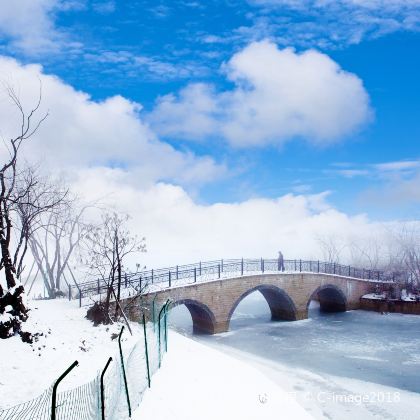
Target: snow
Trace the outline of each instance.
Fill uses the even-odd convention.
[[[312,418],[289,395],[261,373],[246,364],[209,347],[170,331],[169,336],[169,350],[163,361],[162,368],[152,378],[152,388],[146,391],[143,401],[137,410],[134,418],[155,420],[172,419],[212,419],[216,418],[267,419],[276,418],[280,412],[298,420]],[[25,324],[26,329],[43,333],[38,342],[31,345],[24,343],[17,336],[0,342],[0,407],[6,408],[36,397],[55,380],[76,359],[80,363],[60,385],[60,391],[91,381],[103,366],[110,355],[114,356],[118,349],[117,340],[111,341],[111,334],[120,332],[121,324],[93,327],[92,323],[85,319],[86,308],[78,308],[77,303],[63,300],[31,301],[30,321]],[[142,342],[142,330],[140,325],[133,323],[134,336],[125,335],[123,346],[127,349]],[[125,415],[117,414],[118,420],[125,419]]]
[[[141,405],[133,417],[134,419],[151,420],[210,420],[216,419],[271,420],[279,417],[298,420],[313,419],[294,399],[293,395],[286,392],[255,368],[226,354],[185,337],[170,330],[169,337],[169,349],[161,369],[155,375],[152,379],[152,387],[145,394]]]
[[[33,332],[39,332],[43,334],[38,341],[31,344],[23,343],[18,336],[0,341],[0,407],[6,408],[36,397],[52,384],[73,361],[78,360],[79,364],[60,385],[60,390],[68,389],[87,382],[94,378],[98,370],[102,369],[109,357],[114,355],[118,350],[117,340],[111,340],[111,334],[120,332],[122,324],[93,327],[92,321],[85,319],[86,308],[79,308],[76,301],[69,302],[63,299],[49,300],[29,301],[31,309],[29,319],[24,325],[24,329]],[[134,337],[130,337],[128,330],[123,333],[124,346],[128,347],[136,342],[142,335],[142,330],[139,325],[132,325]]]
[[[405,290],[403,290],[401,294],[401,298],[399,299],[391,299],[394,300],[400,300],[408,302],[415,302],[417,298],[418,297],[414,294],[405,292]],[[374,293],[370,293],[362,296],[362,298],[368,299],[381,300],[387,300],[387,297],[385,293],[378,294]]]
[[[308,369],[293,367],[226,346],[218,344],[216,348],[220,348],[226,354],[255,367],[290,395],[294,397],[299,404],[316,419],[323,420],[338,419],[343,420],[366,419],[416,419],[420,400],[419,394],[392,387],[342,376],[340,372],[334,375],[317,372]]]

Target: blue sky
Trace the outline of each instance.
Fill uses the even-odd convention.
[[[38,0],[38,7],[18,10],[27,30],[11,26],[6,17],[0,23],[0,53],[17,59],[23,63],[41,63],[46,73],[57,75],[66,83],[100,101],[117,94],[143,105],[139,115],[147,121],[154,121],[158,98],[173,94],[178,110],[183,103],[179,93],[189,85],[201,83],[215,90],[209,97],[223,103],[225,93],[234,92],[241,82],[233,80],[225,64],[253,42],[265,40],[281,50],[291,46],[297,55],[314,48],[360,80],[369,99],[370,116],[334,138],[333,142],[313,141],[304,133],[280,134],[281,142],[273,138],[249,145],[236,145],[216,128],[198,141],[165,128],[165,120],[151,124],[163,141],[184,152],[190,151],[198,156],[210,156],[215,162],[228,168],[226,174],[202,185],[187,187],[198,203],[235,202],[255,197],[274,198],[289,193],[313,194],[330,191],[329,200],[336,208],[349,214],[366,213],[375,219],[418,218],[420,198],[420,83],[418,79],[420,64],[420,2],[416,0],[365,1],[347,0],[319,2],[312,0],[237,0],[204,2],[198,1],[72,1]]]

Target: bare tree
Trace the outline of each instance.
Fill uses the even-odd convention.
[[[384,268],[387,261],[386,248],[383,239],[382,240],[378,237],[374,235],[374,236],[359,238],[348,243],[350,258],[349,264],[371,270],[385,269]]]
[[[404,271],[408,274],[407,278],[416,288],[420,287],[420,222],[412,222],[400,225],[394,230],[391,238],[394,243],[394,254],[393,263],[394,267],[399,268],[399,270]]]
[[[17,135],[5,143],[8,154],[6,161],[0,168],[0,248],[1,252],[0,269],[4,274],[6,290],[0,285],[0,338],[6,338],[19,333],[24,341],[32,341],[31,334],[22,332],[21,325],[28,317],[28,310],[25,304],[24,293],[24,286],[19,282],[19,277],[23,269],[23,259],[27,249],[27,242],[31,232],[31,225],[40,212],[48,210],[53,206],[53,202],[47,197],[48,193],[44,196],[40,196],[35,193],[39,180],[32,170],[20,170],[18,166],[18,159],[23,143],[34,135],[49,113],[44,114],[38,117],[42,96],[42,90],[40,86],[37,104],[27,113],[15,91],[10,86],[6,86],[6,92],[9,98],[18,111],[20,118],[20,127]]]
[[[129,255],[146,251],[145,238],[139,238],[135,235],[132,235],[126,226],[129,216],[127,215],[120,215],[115,212],[105,212],[102,216],[102,221],[101,225],[95,228],[86,236],[87,252],[88,257],[86,263],[89,268],[92,275],[99,277],[106,286],[106,296],[104,301],[97,304],[94,312],[97,317],[93,320],[97,323],[112,323],[121,314],[127,323],[129,329],[129,325],[120,305],[121,291],[121,287],[124,276],[128,271],[126,264],[126,260]],[[111,297],[115,302],[115,310],[114,314],[110,314],[110,307]],[[142,293],[143,289],[137,292]],[[140,264],[136,264],[137,269]]]
[[[320,235],[316,237],[316,239],[319,245],[322,255],[323,260],[328,263],[339,263],[341,258],[342,253],[346,246],[340,239],[335,236],[329,235]]]
[[[20,278],[24,268],[23,262],[30,243],[37,230],[43,226],[43,218],[47,216],[49,217],[61,213],[61,209],[67,205],[68,189],[57,182],[51,182],[45,177],[40,176],[34,167],[26,167],[23,172],[23,182],[16,185],[19,191],[20,199],[16,205],[16,210],[19,220],[19,232],[16,241],[17,244],[13,261],[16,268],[17,277]]]
[[[44,281],[44,284],[50,298],[54,298],[61,294],[62,280],[66,281],[64,272],[75,252],[83,239],[93,228],[92,224],[85,221],[83,217],[90,205],[81,206],[76,198],[67,201],[56,211],[48,213],[40,220],[38,229],[31,236],[29,242],[30,248],[35,261]]]

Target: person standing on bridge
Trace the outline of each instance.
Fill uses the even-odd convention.
[[[278,270],[284,272],[285,270],[284,263],[284,259],[283,255],[281,251],[279,251],[278,260]]]

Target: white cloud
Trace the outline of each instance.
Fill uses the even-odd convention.
[[[263,145],[268,143],[281,144],[294,137],[303,137],[314,143],[323,145],[337,141],[356,130],[368,121],[371,115],[368,95],[361,80],[355,75],[342,70],[339,65],[326,55],[312,50],[299,53],[289,48],[280,51],[276,45],[267,41],[253,43],[234,55],[224,67],[227,77],[234,85],[233,89],[220,92],[215,91],[214,87],[204,84],[192,84],[180,91],[179,95],[171,94],[160,98],[154,110],[148,118],[155,130],[162,135],[198,140],[209,137],[222,137],[234,146],[242,147]]]
[[[79,49],[80,43],[70,42],[65,35],[56,28],[54,22],[56,12],[60,10],[68,10],[82,7],[82,4],[76,1],[52,0],[20,0],[18,1],[2,1],[0,9],[0,38],[5,37],[11,41],[9,48],[21,51],[28,55],[34,55],[46,52],[58,52],[63,45],[66,45],[67,51],[67,55],[71,49]]]
[[[322,48],[360,43],[364,39],[377,38],[398,31],[420,31],[420,0],[274,0],[249,0],[250,4],[258,7],[252,26],[238,28],[236,32],[247,39],[260,39],[268,34],[283,44],[290,45],[311,46],[316,45]],[[300,18],[295,20],[290,18],[290,10],[294,13],[299,13]]]
[[[80,172],[75,187],[87,196],[108,197],[109,203],[118,203],[118,208],[132,214],[132,229],[142,236],[146,236],[148,253],[141,257],[142,263],[152,267],[156,267],[222,258],[258,257],[275,258],[278,250],[282,250],[287,258],[323,258],[316,237],[326,235],[338,236],[343,241],[366,235],[371,235],[381,230],[381,226],[370,222],[364,215],[351,217],[333,208],[327,201],[328,194],[308,195],[294,195],[290,194],[274,199],[252,199],[235,203],[217,203],[210,205],[198,205],[181,187],[160,183],[144,189],[122,183],[112,170],[106,173],[101,170],[92,169]]]
[[[390,171],[402,171],[411,170],[415,169],[420,168],[420,160],[412,160],[410,161],[406,160],[402,160],[404,161],[398,161],[382,163],[374,165],[375,168],[379,171],[387,172]]]
[[[321,258],[316,237],[321,234],[347,236],[362,235],[378,228],[362,215],[351,217],[331,207],[327,200],[328,193],[313,195],[287,195],[274,199],[253,199],[235,203],[196,204],[183,186],[212,180],[225,170],[209,158],[201,158],[185,152],[180,152],[160,140],[138,116],[140,105],[118,96],[97,103],[84,93],[77,91],[56,77],[44,74],[41,67],[36,65],[23,66],[14,60],[0,56],[0,79],[5,79],[16,87],[23,103],[28,106],[36,100],[39,77],[43,87],[43,107],[50,109],[50,115],[35,138],[26,143],[23,150],[27,159],[41,162],[42,166],[56,173],[63,169],[72,175],[71,181],[74,188],[90,201],[97,198],[133,215],[132,225],[133,231],[146,236],[149,252],[141,262],[153,267],[213,258],[274,256],[280,248],[287,258]],[[16,128],[16,113],[4,97],[0,98],[0,124],[2,138],[7,140]]]
[[[159,140],[147,125],[143,123],[138,114],[142,106],[118,95],[100,102],[94,101],[85,93],[77,91],[56,77],[44,74],[41,67],[37,65],[22,65],[12,59],[0,57],[0,80],[4,80],[17,89],[26,108],[36,101],[40,80],[42,84],[43,96],[41,113],[49,109],[50,115],[42,125],[36,136],[26,143],[23,150],[27,159],[42,162],[43,166],[55,170],[63,169],[70,171],[75,168],[98,167],[124,167],[129,173],[125,181],[143,185],[162,180],[184,184],[199,184],[221,176],[226,172],[224,166],[218,165],[210,157],[198,157],[191,153],[178,151],[168,144]],[[6,96],[2,95],[0,103],[0,128],[3,139],[9,138],[18,126],[17,113]]]

